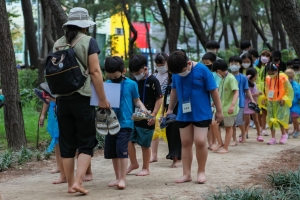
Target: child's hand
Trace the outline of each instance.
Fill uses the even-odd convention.
[[[155,115],[153,118],[148,120],[148,126],[151,126],[155,124],[155,119],[156,121],[155,117]]]
[[[39,124],[41,127],[45,125],[44,124],[45,116],[43,115],[41,115],[39,120]]]
[[[284,100],[280,100],[279,102],[281,107],[282,106],[286,103],[285,102]]]
[[[232,114],[234,111],[234,107],[235,106],[231,105],[228,110],[228,114]]]
[[[217,111],[215,115],[215,120],[219,123],[221,123],[223,120],[223,115],[222,111]]]

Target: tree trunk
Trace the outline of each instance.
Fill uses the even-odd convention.
[[[229,49],[230,45],[229,47],[228,32],[227,27],[227,23],[225,19],[225,12],[223,4],[223,1],[221,0],[219,0],[219,5],[221,13],[222,22],[223,26],[223,32],[225,47],[225,49]]]
[[[163,42],[163,44],[161,48],[162,53],[163,52],[165,51],[165,47],[166,47],[169,36],[169,21],[167,13],[164,5],[162,0],[156,0],[157,4],[157,6],[161,14],[162,20],[163,20],[163,24],[165,28],[165,32],[166,36]]]
[[[252,16],[251,9],[251,0],[242,0],[240,1],[241,19],[242,19],[241,26],[241,41],[246,40],[250,40],[251,38],[251,27],[252,29],[251,20]]]
[[[14,149],[19,149],[23,146],[26,146],[26,139],[21,105],[20,100],[20,95],[18,83],[18,78],[14,50],[12,42],[9,23],[7,15],[6,5],[4,0],[0,0],[0,33],[1,37],[0,44],[0,52],[1,76],[1,82],[3,94],[6,98],[4,109],[4,113],[5,129],[8,147]]]
[[[271,52],[273,49],[273,48],[268,41],[263,32],[259,27],[256,21],[252,18],[252,23],[257,32],[260,36],[266,45],[269,49]]]
[[[186,3],[185,0],[179,0],[181,6],[192,27],[199,40],[204,48],[205,48],[205,46],[208,41],[208,39],[205,33],[206,32],[201,31],[201,30],[198,25],[195,19],[189,9],[189,8]],[[170,32],[171,33],[172,33],[171,29]]]
[[[300,56],[300,39],[297,33],[299,33],[300,31],[300,19],[299,4],[295,2],[297,1],[291,0],[272,0],[273,3],[275,8],[279,14],[285,29],[287,33],[298,56]]]
[[[130,29],[130,31],[133,35],[133,37],[130,37],[129,42],[129,52],[128,50],[129,59],[133,54],[134,42],[136,41],[138,34],[131,21],[131,18],[126,6],[127,3],[126,0],[122,0],[122,4],[123,10],[129,25]]]
[[[282,26],[282,22],[278,13],[277,12],[278,18],[278,27],[280,38],[281,49],[287,49],[286,33],[285,32]]]
[[[170,34],[169,37],[168,41],[169,47],[169,52],[171,53],[177,49],[177,43],[179,35],[180,29],[181,8],[181,7],[178,1],[179,0],[170,0],[170,7],[169,26],[169,32],[173,34]]]
[[[186,45],[186,51],[189,52],[190,50],[189,39],[186,35],[186,17],[184,17],[183,24],[183,38],[184,42]]]
[[[144,24],[146,29],[146,40],[148,45],[149,53],[151,68],[152,72],[154,72],[154,68],[153,57],[151,47],[150,35],[149,34],[149,29],[146,17],[146,10],[145,6],[142,6],[142,11]]]
[[[34,23],[32,9],[30,0],[23,0],[21,1],[24,18],[24,22],[26,38],[29,52],[30,60],[30,64],[34,69],[38,68],[38,59],[39,55],[38,50],[38,46],[37,42],[36,31]]]
[[[50,5],[51,9],[52,12],[55,17],[58,24],[58,27],[62,27],[64,23],[66,23],[68,19],[68,18],[64,10],[63,9],[59,0],[52,0],[48,1]]]
[[[188,0],[190,5],[190,7],[191,9],[197,24],[198,24],[198,26],[201,32],[204,33],[204,34],[206,38],[205,30],[202,24],[202,20],[198,11],[196,3],[196,0]]]
[[[230,23],[229,24],[231,29],[235,44],[236,47],[239,48],[239,42],[236,32],[234,24],[234,19],[233,21],[232,17],[230,17],[230,21],[229,21]],[[226,14],[226,16],[231,16],[230,12],[231,2],[230,0],[228,4],[227,1],[227,0],[225,2]]]
[[[215,40],[215,33],[216,31],[217,17],[218,3],[219,2],[215,1],[214,12],[213,17],[213,21],[211,30],[210,37],[211,40]],[[211,6],[213,6],[213,4],[212,0],[211,1]]]
[[[279,33],[278,28],[278,20],[277,16],[278,16],[276,11],[275,8],[275,7],[271,0],[270,1],[271,18],[271,29],[273,41],[273,47],[278,50],[279,48],[279,36],[278,38],[279,34],[277,33]]]
[[[258,35],[256,31],[255,30],[254,26],[251,24],[252,27],[251,32],[251,39],[252,43],[251,43],[253,48],[256,49],[258,49]]]

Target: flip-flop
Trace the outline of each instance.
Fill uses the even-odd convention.
[[[43,92],[40,90],[36,88],[34,88],[34,92],[38,97],[38,98],[46,104],[49,104],[45,98],[43,96]]]
[[[166,123],[169,124],[175,121],[176,121],[176,117],[178,117],[174,114],[168,114],[166,117]]]
[[[104,109],[98,108],[96,112],[96,118],[95,122],[96,128],[97,133],[101,135],[107,135],[108,133],[107,116],[107,111]]]
[[[115,113],[113,109],[109,109],[108,111],[107,109],[107,120],[108,130],[110,135],[115,135],[119,132],[121,127],[120,126],[119,122]]]
[[[166,128],[169,124],[167,124],[167,118],[165,117],[163,118],[162,119],[162,120],[160,124],[160,129],[162,129]]]

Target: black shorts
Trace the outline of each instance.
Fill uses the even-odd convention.
[[[184,128],[190,125],[191,124],[192,124],[197,127],[204,128],[208,128],[212,121],[211,119],[209,120],[205,120],[197,122],[182,122],[178,121],[178,124],[179,128]]]
[[[132,130],[131,128],[121,128],[121,130],[115,135],[111,135],[109,134],[105,136],[104,156],[105,159],[124,158],[128,158],[128,146],[129,140]]]
[[[97,143],[96,137],[95,120],[95,107],[90,106],[90,97],[83,96],[76,93],[67,98],[61,97],[57,98],[57,114],[59,129],[59,142],[61,157],[64,158],[74,158],[77,150],[79,154],[82,153],[93,156],[93,150]]]

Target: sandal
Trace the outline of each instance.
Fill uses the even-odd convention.
[[[108,134],[107,117],[107,111],[104,109],[98,108],[96,112],[96,118],[95,122],[96,128],[97,133],[101,135],[106,135]]]
[[[119,132],[121,127],[120,126],[119,122],[115,113],[113,109],[109,109],[107,112],[107,122],[108,130],[110,135],[115,135]]]
[[[136,121],[145,120],[152,119],[153,117],[150,113],[149,111],[144,111],[140,109],[136,112],[134,114],[133,112],[132,119],[132,120]]]
[[[176,117],[178,117],[174,114],[168,114],[166,117],[166,123],[169,124],[175,121],[176,121]]]
[[[46,104],[49,104],[44,97],[43,92],[40,90],[36,88],[34,88],[34,92],[38,97],[38,98]]]
[[[264,138],[262,136],[258,136],[257,139],[258,142],[264,142]]]

